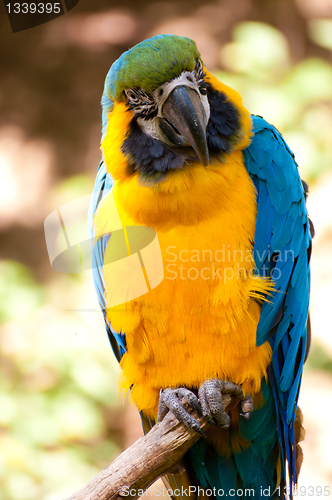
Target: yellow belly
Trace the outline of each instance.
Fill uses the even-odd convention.
[[[243,164],[242,155],[233,154],[225,164],[211,166],[206,169],[199,166],[185,175],[190,176],[188,187],[170,192],[164,187],[164,191],[152,193],[135,184],[116,184],[114,191],[114,197],[123,225],[139,224],[153,227],[157,232],[164,263],[164,279],[159,285],[148,293],[117,308],[109,308],[107,314],[114,329],[123,331],[126,335],[127,351],[121,362],[122,372],[120,386],[127,390],[132,386],[131,397],[138,407],[152,417],[156,416],[160,388],[183,386],[198,388],[205,379],[213,377],[225,378],[243,386],[244,391],[253,394],[259,391],[261,382],[271,358],[271,350],[268,343],[256,348],[256,330],[260,314],[260,306],[256,299],[271,289],[271,282],[255,276],[252,249],[255,228],[256,206],[254,188]]]

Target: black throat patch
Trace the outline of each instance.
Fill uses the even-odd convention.
[[[207,127],[207,140],[210,156],[219,156],[223,153],[228,153],[232,147],[239,139],[241,134],[240,125],[240,120],[238,111],[233,104],[228,101],[224,93],[214,90],[209,85],[208,94],[208,98],[210,106],[210,118]]]
[[[134,117],[130,125],[130,130],[128,135],[124,141],[122,147],[122,151],[128,158],[133,167],[133,171],[140,171],[144,177],[150,177],[151,181],[159,180],[169,170],[182,168],[184,161],[182,157],[165,144],[158,140],[153,138],[145,133],[139,126]]]

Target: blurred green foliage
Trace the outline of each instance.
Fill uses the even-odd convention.
[[[1,261],[0,266],[0,321],[2,325],[0,340],[0,498],[4,500],[59,500],[71,494],[111,461],[121,449],[122,444],[120,436],[123,426],[117,393],[118,368],[108,344],[100,316],[87,320],[87,313],[80,312],[87,299],[82,291],[84,283],[81,276],[61,275],[54,272],[46,285],[38,284],[25,266],[13,261]],[[220,56],[225,70],[216,72],[218,78],[241,93],[250,112],[261,115],[280,129],[296,155],[302,177],[312,182],[332,165],[332,66],[323,59],[311,58],[292,65],[288,43],[284,35],[275,28],[263,23],[243,22],[235,27],[233,40],[222,48]],[[87,193],[92,187],[92,179],[82,175],[68,179],[55,186],[51,195],[56,197],[59,206]],[[323,47],[332,48],[331,21],[317,20],[309,23],[310,36]],[[316,346],[310,365],[331,370],[332,360]]]
[[[318,44],[328,49],[332,50],[332,19],[314,19],[309,21],[309,31],[312,39]]]
[[[67,497],[108,464],[121,451],[123,427],[117,392],[118,367],[109,347],[99,313],[85,313],[81,305],[90,298],[81,295],[86,284],[80,276],[55,274],[53,280],[45,287],[35,281],[25,266],[12,261],[1,261],[0,266],[0,316],[2,324],[0,342],[0,498],[6,500],[57,500]],[[60,196],[70,188],[68,184],[59,186]],[[72,197],[79,195],[77,184],[73,183]],[[119,416],[119,422],[114,419],[114,413]]]
[[[310,355],[306,363],[306,369],[311,370],[324,370],[332,374],[332,359],[329,353],[325,348],[318,343],[314,342],[310,350]]]
[[[43,300],[42,290],[33,279],[28,269],[24,266],[16,262],[6,261],[0,263],[0,324],[15,318],[17,315],[17,303],[21,304],[20,309],[20,314],[24,316],[40,306]]]
[[[300,174],[306,181],[313,182],[324,172],[331,168],[332,162],[331,138],[332,134],[332,65],[323,59],[314,58],[306,59],[292,66],[290,59],[290,52],[287,40],[283,34],[275,28],[263,23],[251,22],[243,22],[234,29],[234,40],[221,49],[221,59],[227,71],[216,72],[217,77],[225,83],[239,91],[243,97],[245,105],[252,113],[260,115],[280,129],[294,153],[300,168]],[[332,40],[331,21],[326,20],[313,23],[311,31],[327,46]]]

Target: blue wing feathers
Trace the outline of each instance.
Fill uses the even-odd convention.
[[[234,456],[228,457],[222,457],[210,446],[209,451],[206,455],[205,466],[209,484],[213,484],[216,489],[224,491],[227,494],[231,490],[235,491],[235,496],[232,498],[238,499],[242,498],[236,494],[237,490],[237,486],[238,468]],[[223,498],[224,495],[217,495],[217,498]]]
[[[273,295],[273,304],[267,303],[263,304],[257,332],[257,344],[261,345],[264,341],[269,340],[273,351],[271,368],[269,377],[274,396],[278,422],[278,433],[283,455],[289,462],[289,476],[294,479],[295,474],[294,437],[294,427],[295,413],[306,347],[307,321],[310,283],[309,264],[310,251],[307,251],[311,244],[304,192],[293,154],[277,130],[259,117],[253,116],[253,129],[255,134],[251,144],[244,152],[246,166],[257,191],[257,218],[255,235],[254,256],[258,272],[265,276],[271,273],[275,283],[275,291]],[[271,258],[274,253],[278,255],[277,263],[273,262]],[[281,313],[281,320],[276,325],[275,318]],[[262,258],[265,250],[266,258]]]
[[[106,234],[101,237],[95,242],[94,237],[94,229],[93,220],[99,203],[103,199],[110,193],[113,184],[112,177],[108,173],[103,160],[99,166],[93,192],[91,198],[88,216],[88,225],[90,240],[93,279],[99,302],[104,318],[107,333],[114,353],[119,362],[126,351],[126,344],[125,335],[114,331],[107,319],[106,311],[105,292],[105,285],[103,277],[103,267],[105,250],[111,236],[110,234]]]
[[[284,230],[287,217],[287,215],[283,215],[278,213],[272,213],[273,220],[272,225],[272,237],[270,243],[272,248],[277,248],[277,246],[288,243],[291,237],[290,232]],[[268,233],[268,228],[267,231]]]
[[[287,176],[286,170],[283,164],[277,163],[275,161],[282,161],[282,159],[278,159],[272,161],[270,165],[266,170],[266,180],[271,188],[271,190],[276,191],[281,193],[285,192],[289,189],[290,185]]]
[[[269,208],[270,202],[265,184],[262,184],[260,191],[260,203],[257,208],[257,218],[256,225],[262,228],[259,241],[255,242],[255,258],[256,264],[259,269],[263,266],[267,258],[269,249],[270,237],[269,226],[266,222],[266,214],[274,214]],[[254,182],[256,186],[256,190],[258,191],[258,185]],[[257,264],[258,259],[262,265]]]

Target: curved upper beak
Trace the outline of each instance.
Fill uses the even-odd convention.
[[[179,85],[172,90],[164,103],[162,109],[162,115],[166,118],[167,122],[163,124],[162,128],[167,137],[174,143],[179,145],[183,145],[183,139],[189,143],[195,151],[201,162],[206,167],[209,162],[209,155],[206,136],[206,129],[207,121],[205,111],[200,99],[198,92],[191,88],[184,85]]]

